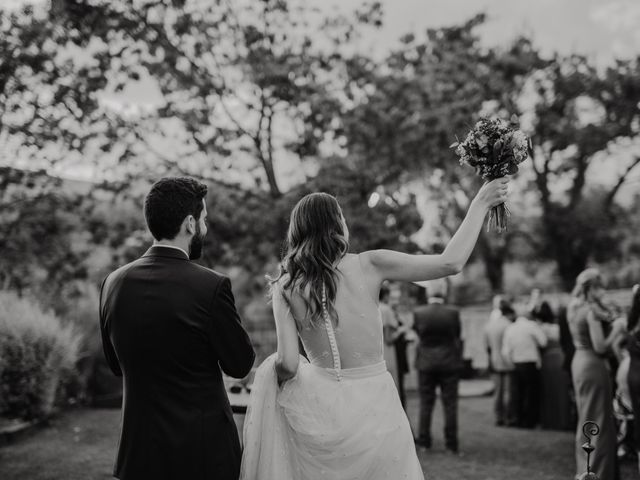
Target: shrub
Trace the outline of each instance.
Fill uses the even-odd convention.
[[[13,418],[34,419],[45,418],[51,414],[54,408],[59,388],[74,373],[81,338],[71,326],[63,326],[53,314],[44,311],[36,304],[11,292],[0,292],[0,414]]]
[[[95,284],[86,280],[75,280],[64,285],[58,289],[56,296],[43,304],[52,309],[65,325],[71,325],[73,329],[81,335],[78,358],[74,374],[61,386],[60,397],[68,402],[85,404],[90,402],[95,393],[93,389],[96,365],[101,362],[103,355],[100,335],[98,314],[99,292]],[[38,295],[38,299],[47,297]]]

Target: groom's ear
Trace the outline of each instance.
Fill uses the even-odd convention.
[[[192,215],[188,215],[185,219],[184,224],[185,222],[185,228],[186,232],[192,235],[194,235],[196,231],[196,221],[194,216]]]

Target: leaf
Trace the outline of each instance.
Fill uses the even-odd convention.
[[[516,164],[512,163],[509,163],[507,169],[507,174],[512,175],[518,172],[518,168]]]
[[[448,147],[451,149],[453,149],[458,147],[459,146],[459,142],[455,141],[457,142],[455,142]]]
[[[496,159],[498,159],[502,150],[503,146],[503,143],[500,139],[496,141],[493,146],[493,154]]]

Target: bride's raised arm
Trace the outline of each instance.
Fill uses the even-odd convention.
[[[459,273],[468,260],[475,245],[484,222],[486,214],[489,209],[502,203],[506,200],[508,191],[508,179],[504,177],[484,184],[474,198],[462,223],[442,254],[428,255],[412,255],[390,250],[374,250],[360,253],[361,263],[366,274],[370,275],[381,283],[384,280],[415,281],[424,281],[443,277]]]

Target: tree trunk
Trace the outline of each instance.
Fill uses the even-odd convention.
[[[589,233],[577,217],[577,212],[551,204],[547,209],[543,208],[543,223],[546,233],[549,251],[556,264],[558,274],[565,291],[572,291],[576,278],[581,271],[585,269],[591,253],[592,248],[591,241],[587,240]]]
[[[564,249],[558,249],[556,256],[556,260],[558,271],[563,287],[565,291],[570,291],[574,288],[576,277],[586,268],[588,260],[588,255],[581,255],[570,252],[563,252]]]
[[[507,244],[506,240],[503,236],[493,239],[488,238],[486,232],[482,232],[478,241],[478,245],[480,253],[485,269],[485,273],[493,294],[501,293],[503,291],[504,269],[505,255],[506,257]]]
[[[282,195],[280,190],[275,176],[275,172],[273,166],[270,162],[264,161],[263,163],[264,169],[267,179],[271,196],[276,199],[281,197]]]

